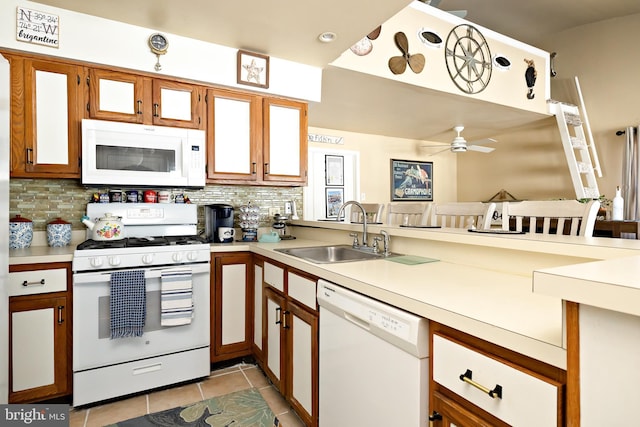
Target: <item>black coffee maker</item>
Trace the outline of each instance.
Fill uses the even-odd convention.
[[[208,242],[219,243],[229,243],[234,241],[234,209],[231,205],[223,204],[212,204],[210,205],[205,205],[205,237]]]

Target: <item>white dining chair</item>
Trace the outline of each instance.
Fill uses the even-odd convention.
[[[469,228],[486,229],[490,228],[493,215],[496,209],[496,204],[493,202],[488,203],[478,202],[453,202],[449,203],[438,203],[432,208],[431,225],[439,225],[443,227],[462,228]]]
[[[510,229],[511,218],[515,219],[514,229],[518,231],[526,231],[530,234],[561,234],[581,236],[592,236],[600,204],[599,200],[592,200],[585,203],[574,200],[549,200],[545,201],[534,201],[504,202],[502,209],[502,229]],[[528,231],[525,226],[528,219]]]
[[[386,223],[389,225],[428,225],[432,204],[428,202],[402,202],[400,203],[391,203],[387,204],[387,216]]]
[[[364,209],[367,216],[367,223],[381,223],[383,220],[383,213],[385,206],[383,203],[361,203],[361,205]],[[354,222],[361,223],[363,222],[361,210],[351,205],[350,210],[350,222]]]

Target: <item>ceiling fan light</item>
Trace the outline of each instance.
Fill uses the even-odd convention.
[[[450,151],[456,153],[462,152],[466,152],[467,150],[467,149],[466,145],[459,145],[457,146],[452,144]]]

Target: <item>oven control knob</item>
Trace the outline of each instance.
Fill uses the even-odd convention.
[[[142,256],[142,262],[145,264],[150,264],[153,262],[153,258],[154,258],[153,254],[146,254]]]
[[[172,259],[174,262],[178,262],[182,261],[183,256],[182,253],[178,252],[172,254]]]
[[[198,254],[196,251],[192,251],[187,253],[187,259],[190,261],[196,261],[198,258]]]
[[[109,265],[113,266],[117,266],[120,265],[121,261],[120,257],[116,256],[110,256],[108,259]]]
[[[103,259],[100,257],[95,257],[90,259],[90,263],[92,267],[96,268],[101,267],[103,263]]]

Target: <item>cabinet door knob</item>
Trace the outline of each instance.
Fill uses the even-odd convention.
[[[435,421],[441,421],[443,416],[436,411],[433,411],[432,415],[429,416],[429,427],[433,427]]]

